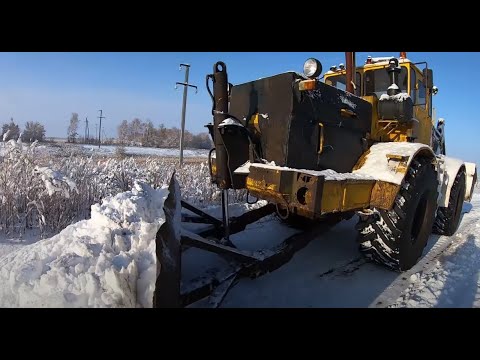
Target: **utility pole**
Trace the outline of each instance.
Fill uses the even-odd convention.
[[[196,89],[196,93],[198,93],[198,89],[196,85],[191,85],[188,83],[189,75],[189,71],[190,65],[181,63],[179,69],[181,71],[183,66],[185,69],[185,82],[177,82],[175,86],[175,90],[180,85],[184,86],[183,98],[182,113],[181,125],[180,148],[180,166],[184,165],[183,164],[183,157],[184,139],[185,123],[186,107],[188,87],[192,87]]]
[[[88,117],[86,117],[85,123],[86,121],[85,130],[85,143],[88,143],[89,139],[89,132]]]
[[[106,118],[102,116],[102,110],[99,110],[100,114],[100,116],[98,117],[100,120],[99,131],[98,135],[99,137],[99,141],[98,139],[99,143],[98,146],[100,149],[101,141],[101,136],[102,122],[102,118]]]
[[[98,124],[95,124],[95,137],[96,139],[97,135]]]

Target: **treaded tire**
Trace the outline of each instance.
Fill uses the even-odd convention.
[[[433,228],[433,232],[440,235],[451,236],[457,231],[460,221],[466,190],[466,177],[465,170],[461,168],[455,179],[450,194],[448,205],[448,207],[438,207],[437,214]]]
[[[428,158],[418,158],[413,160],[398,194],[395,199],[393,208],[389,210],[373,209],[373,215],[360,215],[356,228],[358,232],[358,240],[360,244],[360,250],[367,258],[396,271],[406,271],[415,265],[422,254],[432,230],[435,215],[437,196],[437,177],[434,167]]]

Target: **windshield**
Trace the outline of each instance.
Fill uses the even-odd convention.
[[[381,95],[386,94],[388,88],[391,84],[388,73],[385,69],[378,69],[374,70],[367,70],[365,73],[365,95],[371,95],[375,94],[377,97],[381,97]],[[401,71],[399,75],[398,85],[400,88],[402,93],[406,93],[408,90],[408,81],[407,70],[405,67],[401,67]]]
[[[339,75],[337,76],[331,76],[326,79],[325,78],[325,83],[332,86],[342,90],[346,92],[346,75]],[[360,96],[361,94],[361,75],[357,71],[356,76],[355,85],[356,89],[354,91],[355,95]]]

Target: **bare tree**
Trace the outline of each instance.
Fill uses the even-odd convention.
[[[46,132],[44,127],[41,123],[37,122],[27,122],[25,126],[25,130],[23,132],[21,136],[21,140],[25,142],[32,142],[37,141],[41,142],[44,141],[45,137],[45,132]]]
[[[120,143],[123,144],[127,143],[129,140],[129,125],[127,120],[123,120],[121,124],[119,125],[117,129],[118,133],[118,138]]]
[[[73,112],[70,121],[70,123],[68,129],[68,136],[67,141],[70,142],[75,142],[76,139],[78,135],[78,127],[79,123],[78,114]]]
[[[132,138],[131,141],[133,141],[135,145],[142,145],[142,142],[144,133],[144,129],[145,127],[141,120],[137,118],[135,118],[132,122],[130,126],[130,134]]]

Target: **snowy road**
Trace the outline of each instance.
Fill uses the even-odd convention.
[[[407,273],[399,274],[363,260],[355,244],[356,233],[354,226],[356,219],[341,223],[313,241],[295,255],[291,261],[276,271],[255,279],[241,279],[229,292],[222,303],[223,307],[480,307],[480,285],[479,281],[480,257],[480,194],[476,193],[471,204],[465,203],[463,218],[457,234],[451,237],[431,236],[421,261]],[[241,249],[254,249],[277,244],[295,232],[272,217],[260,223],[251,224],[244,233],[233,236],[233,242]],[[215,267],[227,266],[224,260],[213,254],[209,254],[197,249],[190,249],[185,261],[184,270],[190,278],[208,268],[206,262]],[[204,307],[207,301],[199,301],[191,307]]]

